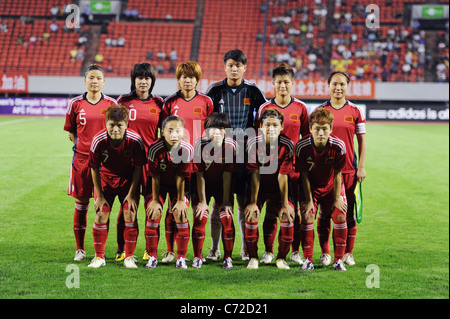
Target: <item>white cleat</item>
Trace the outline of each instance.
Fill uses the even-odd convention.
[[[203,263],[203,262],[202,258],[196,257],[194,257],[192,267],[199,269],[202,267]]]
[[[224,260],[223,265],[223,269],[232,269],[234,268],[232,263],[232,259],[229,257],[228,257]]]
[[[326,266],[330,265],[331,261],[331,256],[327,254],[323,254],[320,256],[319,263],[321,264],[325,266]]]
[[[246,250],[242,249],[240,253],[240,258],[241,256],[242,261],[248,261],[250,259],[247,251]]]
[[[80,250],[77,250],[75,254],[74,261],[81,261],[85,259],[86,258],[86,254],[84,250],[82,249],[78,249]]]
[[[342,259],[342,261],[346,264],[351,266],[355,265],[355,263],[353,255],[349,253],[345,253]]]
[[[301,255],[298,251],[296,251],[291,253],[290,260],[299,264],[299,265],[303,265],[304,263],[304,261]]]
[[[308,261],[310,260],[307,258],[304,263],[301,269],[304,270],[305,270],[309,271],[314,270],[314,265],[312,261]]]
[[[135,262],[135,258],[132,256],[130,257],[128,257],[124,259],[124,266],[129,269],[134,269],[138,268],[138,267]]]
[[[87,267],[92,268],[99,268],[106,265],[105,259],[100,257],[94,257],[91,262]]]
[[[264,252],[264,253],[260,261],[262,263],[267,264],[271,263],[274,258],[274,254],[270,252]]]
[[[164,263],[167,263],[173,261],[175,258],[175,253],[173,252],[165,252],[163,255],[163,257],[161,261]]]
[[[346,271],[346,269],[344,265],[344,264],[340,258],[338,261],[333,263],[333,268],[338,271]]]
[[[276,262],[276,266],[280,269],[290,269],[289,265],[287,263],[284,259],[277,259]]]
[[[186,263],[186,259],[182,257],[181,257],[176,260],[176,268],[181,269],[188,269],[188,267]]]
[[[149,269],[155,269],[157,266],[158,262],[157,258],[156,258],[153,256],[149,256],[148,262],[144,267],[144,268]]]
[[[247,269],[258,269],[259,265],[259,262],[257,258],[250,258],[250,260],[248,264]]]
[[[213,250],[211,249],[208,254],[206,258],[207,260],[216,261],[220,259],[221,255],[219,250]]]

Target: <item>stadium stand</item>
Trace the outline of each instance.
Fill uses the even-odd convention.
[[[178,62],[193,59],[198,61],[207,77],[223,78],[223,54],[229,49],[240,48],[248,55],[247,78],[268,77],[273,67],[284,60],[296,69],[296,78],[324,78],[333,69],[348,71],[354,79],[409,82],[428,81],[449,82],[449,37],[448,24],[440,30],[429,30],[417,24],[411,25],[409,20],[411,4],[424,4],[436,2],[428,0],[382,0],[376,2],[380,7],[380,28],[370,29],[365,26],[367,15],[366,6],[374,1],[366,0],[353,1],[341,0],[326,1],[318,0],[230,0],[226,1],[206,0],[122,1],[121,21],[110,21],[104,25],[94,24],[82,17],[80,29],[68,29],[65,25],[66,14],[64,9],[68,2],[63,0],[26,1],[22,0],[1,0],[0,5],[0,69],[4,72],[25,72],[32,75],[49,75],[72,76],[80,75],[88,64],[97,61],[113,76],[128,77],[132,65],[137,62],[148,61],[158,69],[160,77],[171,77]],[[57,33],[50,30],[52,23],[58,27]],[[449,0],[440,0],[439,4],[448,4]]]

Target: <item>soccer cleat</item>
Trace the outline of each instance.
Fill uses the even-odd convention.
[[[245,249],[242,249],[240,253],[240,258],[241,256],[242,261],[248,261],[250,259],[248,253]]]
[[[345,253],[342,259],[342,261],[346,264],[351,266],[355,265],[355,262],[352,254],[349,253]]]
[[[333,263],[333,268],[338,271],[346,271],[346,269],[344,265],[344,264],[340,258],[338,261]]]
[[[320,256],[319,263],[325,266],[328,266],[331,262],[331,256],[328,254],[323,254]]]
[[[142,260],[144,261],[148,261],[149,259],[149,255],[147,250],[145,250],[144,253]]]
[[[290,269],[290,268],[286,261],[285,260],[280,258],[276,260],[276,264],[279,269]]]
[[[116,254],[115,260],[117,261],[121,261],[125,259],[125,252],[123,251],[117,251]]]
[[[290,260],[295,262],[299,264],[299,265],[303,265],[304,264],[304,260],[302,258],[301,254],[297,251],[291,253]]]
[[[175,256],[174,252],[165,252],[163,255],[162,262],[166,263],[170,262],[174,260]]]
[[[125,258],[124,261],[124,265],[126,268],[133,269],[138,268],[135,262],[135,258],[132,256]]]
[[[202,258],[196,257],[194,257],[192,267],[199,269],[202,267],[203,263],[203,262]]]
[[[304,263],[301,269],[303,270],[307,270],[309,271],[314,269],[314,265],[312,261],[308,261],[310,260],[307,258]]]
[[[91,262],[87,267],[92,268],[99,268],[106,265],[105,259],[100,257],[94,257]]]
[[[157,257],[156,259],[154,256],[149,256],[148,262],[144,267],[144,268],[149,269],[155,269],[158,263]]]
[[[227,257],[223,262],[223,269],[232,269],[234,268],[232,263],[232,259],[229,257]]]
[[[219,259],[220,259],[221,255],[219,250],[213,250],[211,249],[208,254],[206,258],[207,260],[216,261]]]
[[[250,260],[248,264],[247,269],[258,269],[259,265],[259,262],[257,258],[250,258]]]
[[[264,252],[264,253],[260,261],[262,263],[266,264],[271,263],[274,258],[274,254],[270,252]]]
[[[181,257],[176,260],[176,268],[181,269],[187,269],[188,267],[186,263],[186,259],[182,257]]]
[[[78,251],[77,249],[74,259],[74,261],[80,261],[85,259],[86,258],[86,254],[84,250],[83,249],[79,249]]]

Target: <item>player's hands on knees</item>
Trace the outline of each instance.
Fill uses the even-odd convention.
[[[314,206],[313,202],[302,202],[300,205],[300,209],[301,215],[305,216],[306,217],[310,215],[314,215]]]
[[[260,210],[259,209],[257,205],[258,204],[250,204],[245,208],[244,212],[244,216],[246,221],[252,222],[259,221]]]
[[[336,208],[340,210],[341,212],[346,213],[347,211],[347,203],[342,199],[344,198],[340,197],[334,201],[333,209]]]
[[[102,207],[106,205],[108,208],[110,207],[104,196],[100,195],[99,195],[95,201],[94,206],[97,215],[98,213],[100,217],[103,215]]]
[[[209,210],[209,209],[208,205],[204,202],[199,202],[197,206],[196,206],[194,211],[195,217],[199,219],[200,220],[204,219],[203,218]]]
[[[279,219],[284,222],[288,221],[289,222],[293,222],[295,218],[295,212],[293,208],[289,205],[283,205],[279,211],[278,214]]]
[[[156,220],[161,216],[162,212],[162,207],[160,203],[156,201],[151,201],[147,207],[146,210],[147,219],[148,218],[152,220]]]
[[[135,197],[130,194],[129,194],[125,197],[124,202],[124,203],[128,203],[128,210],[132,213],[136,213],[138,208],[138,204],[136,199],[135,198]]]
[[[219,210],[221,212],[225,212],[227,216],[227,218],[232,218],[234,213],[233,210],[233,206],[229,203],[223,203]]]
[[[172,211],[174,215],[175,221],[183,223],[187,221],[188,213],[188,207],[183,199],[182,201],[177,201],[175,205],[172,207]]]

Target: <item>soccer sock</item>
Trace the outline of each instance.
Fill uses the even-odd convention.
[[[187,221],[183,223],[176,223],[175,242],[176,240],[177,248],[177,259],[181,257],[185,258],[186,256],[190,233],[189,230],[189,222]]]
[[[108,236],[107,223],[103,224],[98,224],[94,222],[93,230],[93,234],[94,248],[96,257],[104,258],[105,248],[106,241]]]
[[[228,258],[229,256],[231,259],[234,245],[235,235],[235,229],[232,216],[228,217],[227,218],[227,214],[225,212],[221,212],[220,215],[220,219],[222,226],[222,239],[224,251],[224,259]]]
[[[161,216],[156,220],[152,220],[147,218],[146,223],[145,231],[146,245],[146,249],[150,257],[151,256],[157,258],[157,252],[158,244],[160,236],[160,224]]]
[[[244,235],[247,248],[247,252],[248,252],[250,258],[258,258],[258,250],[257,246],[259,238],[259,235],[258,222],[253,222],[245,221],[245,232],[244,230],[245,236]]]
[[[345,253],[353,254],[353,250],[355,243],[357,230],[357,226],[355,220],[354,220],[350,222],[347,222],[347,227],[348,229],[346,247]]]
[[[132,257],[135,251],[137,238],[139,233],[137,220],[134,221],[136,222],[125,223],[124,228],[124,234],[123,232],[124,238],[125,258]]]
[[[317,223],[317,230],[322,254],[326,254],[330,255],[329,240],[329,238],[331,223],[329,218],[324,219],[319,216]]]
[[[194,253],[194,257],[197,257],[202,258],[202,251],[203,245],[205,238],[205,230],[206,224],[208,220],[208,214],[209,212],[207,211],[201,220],[198,218],[194,217],[194,220],[192,232],[192,240]]]
[[[174,242],[175,226],[175,222],[172,211],[168,209],[165,220],[165,234],[167,246],[167,251],[170,252],[174,252]]]
[[[306,224],[302,224],[301,227],[301,244],[304,256],[305,259],[309,259],[309,261],[313,261],[313,257],[314,237],[314,227],[313,223],[308,223]]]
[[[213,208],[210,221],[210,229],[212,240],[211,249],[214,250],[219,250],[219,246],[221,233],[221,227],[222,227],[219,216],[219,211],[217,208],[213,207]]]
[[[299,212],[297,211],[295,215],[294,223],[292,248],[292,252],[298,252],[300,248],[300,236],[301,218]]]
[[[280,222],[280,229],[278,239],[279,245],[278,250],[277,259],[285,259],[286,256],[289,251],[290,248],[293,240],[294,228],[294,223],[292,222]]]
[[[342,258],[345,252],[346,247],[347,233],[348,233],[347,228],[347,223],[345,219],[345,214],[339,210],[335,208],[332,218],[334,223],[333,228],[334,255],[334,260],[335,262]],[[339,216],[342,216],[343,221],[339,221]]]
[[[125,243],[124,233],[125,227],[125,222],[123,214],[123,208],[121,205],[119,212],[117,220],[117,227],[116,231],[117,237],[117,251],[124,251]]]
[[[268,218],[266,214],[266,218],[264,219],[263,226],[263,233],[264,237],[265,251],[273,253],[273,248],[276,236],[278,225],[278,223],[277,218]]]
[[[86,219],[87,213],[89,207],[89,203],[85,204],[83,204],[75,202],[75,208],[73,222],[73,229],[76,241],[76,248],[77,250],[81,249],[85,250],[84,244],[85,238],[86,227],[87,223]]]
[[[238,220],[240,231],[241,237],[241,241],[242,243],[240,248],[246,250],[247,249],[246,245],[245,234],[246,225],[245,227],[246,222],[245,219],[244,210],[239,208],[238,209]]]

